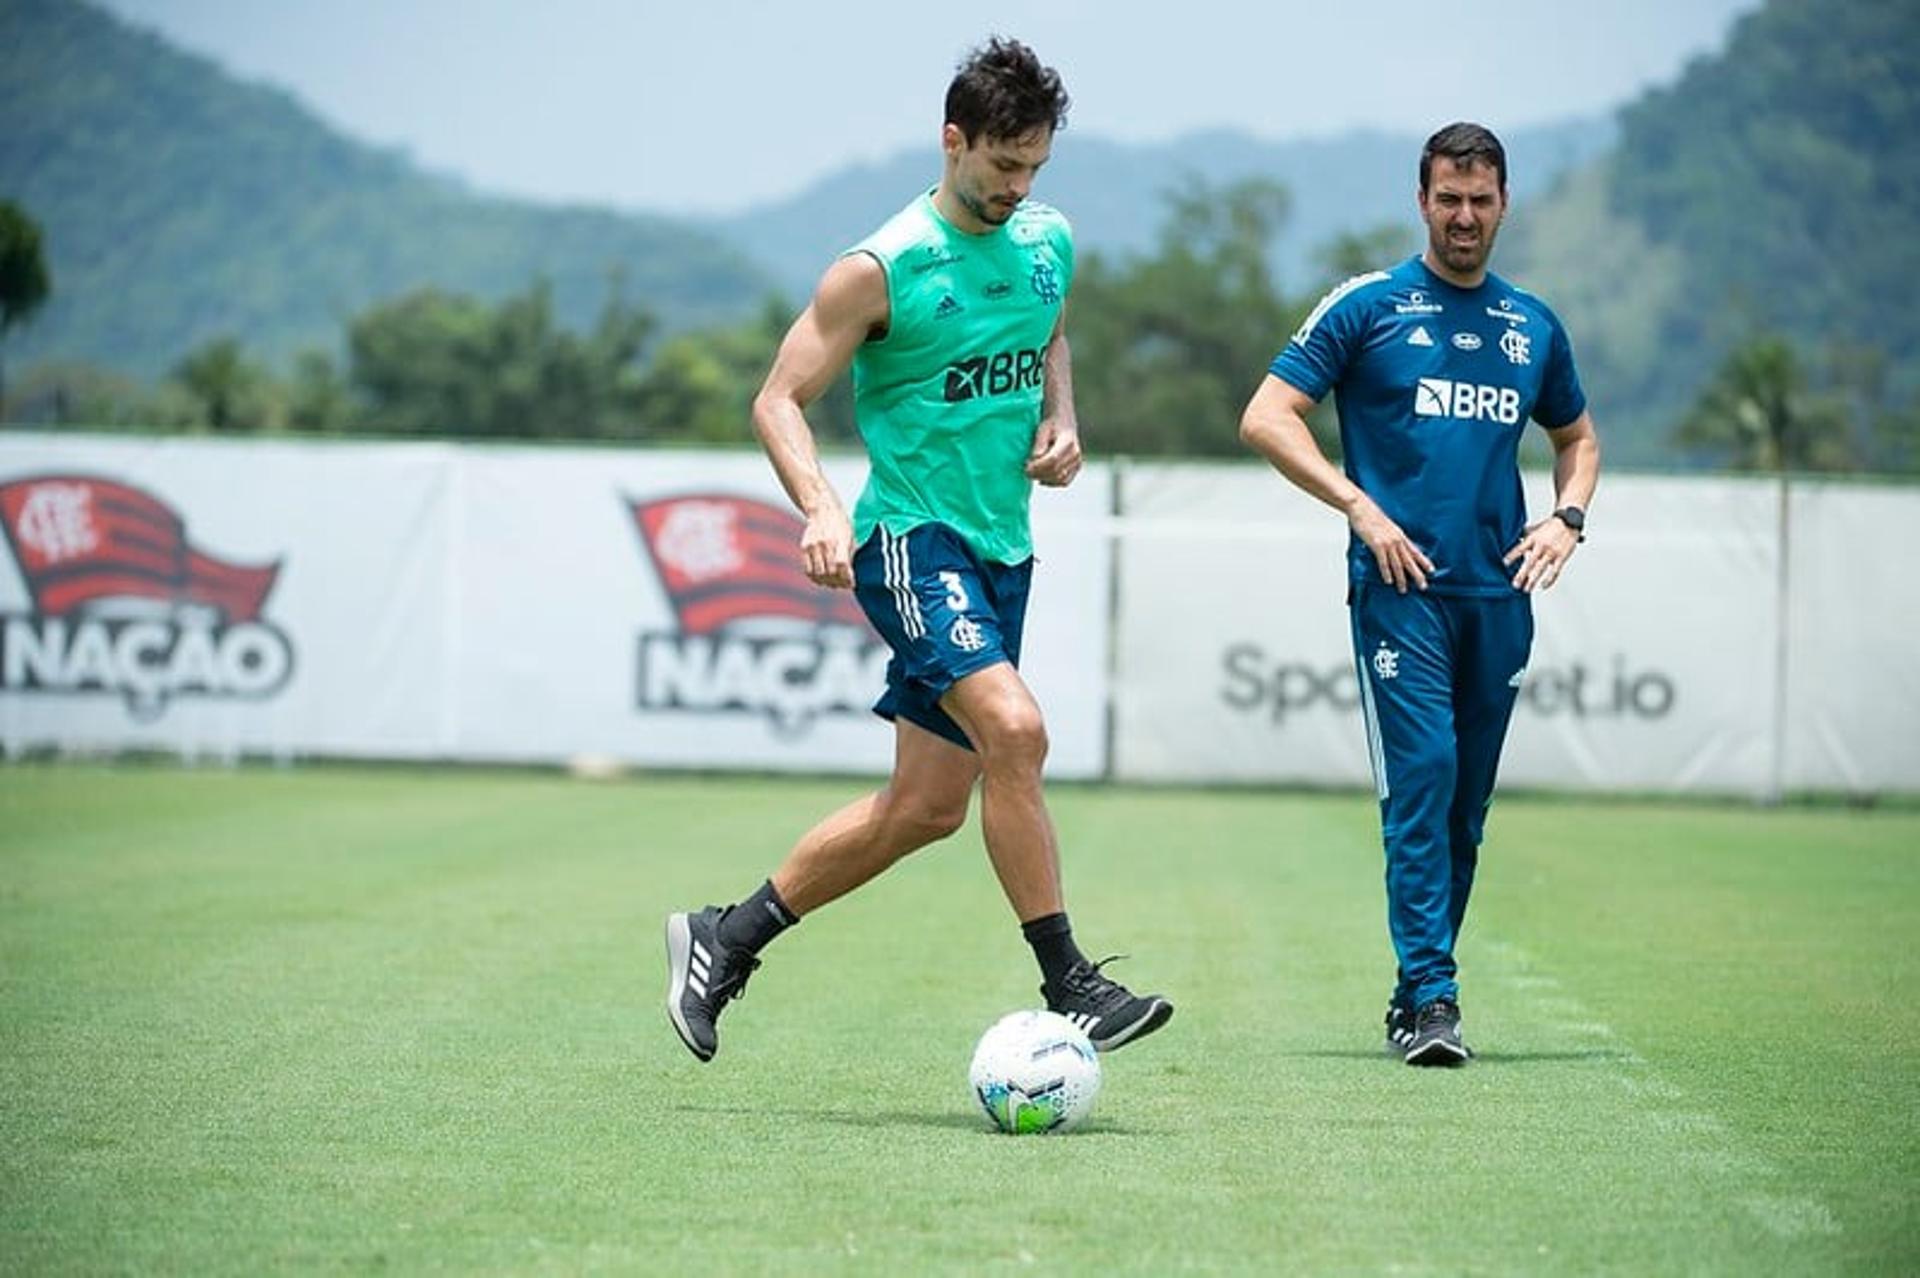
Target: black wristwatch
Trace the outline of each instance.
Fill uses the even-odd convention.
[[[1567,505],[1554,511],[1553,516],[1559,519],[1577,534],[1577,540],[1582,543],[1585,539],[1584,535],[1585,515],[1583,509],[1573,505]]]

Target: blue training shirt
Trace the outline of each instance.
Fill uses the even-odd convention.
[[[1551,429],[1571,425],[1587,407],[1567,336],[1557,317],[1542,301],[1490,272],[1479,287],[1465,290],[1435,276],[1418,255],[1392,269],[1351,278],[1326,295],[1270,366],[1271,373],[1316,400],[1334,390],[1346,472],[1435,563],[1428,590],[1457,595],[1509,595],[1513,568],[1501,560],[1524,533],[1526,512],[1516,450],[1529,419]],[[1350,534],[1349,577],[1354,582],[1384,582],[1365,543]]]

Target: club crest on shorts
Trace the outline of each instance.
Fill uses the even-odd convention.
[[[960,616],[955,619],[949,630],[949,640],[955,647],[967,652],[977,652],[985,646],[985,639],[980,626],[968,617]]]

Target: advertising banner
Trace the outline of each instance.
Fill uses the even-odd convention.
[[[443,512],[452,454],[436,446],[249,444],[193,439],[148,440],[12,434],[0,436],[0,518],[7,546],[0,572],[0,742],[10,752],[36,747],[161,749],[185,754],[298,753],[407,757],[448,752],[450,691],[441,655],[447,638],[447,527]]]
[[[1858,484],[1795,482],[1787,527],[1790,558],[1785,720],[1782,735],[1782,789],[1859,793],[1920,788],[1920,574],[1900,545],[1904,530],[1920,525],[1920,490],[1873,488]]]
[[[485,449],[465,452],[460,467],[456,578],[462,583],[453,661],[462,695],[457,736],[466,757],[544,760],[590,754],[655,766],[882,773],[892,766],[893,733],[870,709],[883,685],[888,653],[848,591],[821,590],[804,578],[798,544],[803,527],[762,456],[746,453]],[[1023,665],[1049,719],[1054,775],[1097,778],[1105,769],[1106,599],[1110,554],[1102,528],[1109,476],[1093,468],[1068,490],[1035,495],[1035,536],[1041,550]],[[830,480],[850,506],[864,481],[864,462],[844,456],[826,462]]]
[[[848,592],[815,589],[800,570],[798,518],[759,453],[113,437],[16,432],[0,440],[0,748],[437,759],[878,774],[891,766],[892,732],[871,714],[888,656]],[[1501,767],[1506,784],[1600,790],[1743,794],[1920,789],[1920,673],[1908,650],[1920,616],[1920,579],[1884,541],[1920,515],[1920,491],[1838,483],[1616,476],[1604,480],[1583,545],[1563,582],[1534,598],[1536,638]],[[1056,778],[1371,785],[1345,603],[1345,521],[1256,463],[1090,465],[1071,489],[1034,492],[1036,570],[1022,666],[1047,716]],[[864,480],[863,459],[829,456],[828,475],[850,504]],[[1549,509],[1549,476],[1526,477],[1532,510]]]
[[[1129,466],[1121,475],[1114,765],[1116,778],[1139,780],[1260,780],[1349,785],[1371,784],[1345,607],[1345,521],[1265,468],[1240,465]],[[1763,792],[1769,777],[1778,602],[1778,554],[1773,490],[1762,482],[1621,478],[1606,483],[1593,515],[1592,534],[1563,582],[1535,599],[1536,640],[1501,770],[1510,782],[1583,788]],[[1546,476],[1529,477],[1534,510],[1551,506]]]
[[[13,752],[43,746],[565,762],[586,756],[651,766],[883,773],[891,766],[893,731],[871,714],[888,656],[848,592],[815,588],[799,569],[800,522],[758,453],[321,444],[12,435],[0,442],[0,503],[11,553],[0,587],[0,743]],[[1105,773],[1111,550],[1106,528],[1111,472],[1091,466],[1070,489],[1036,491],[1033,524],[1040,553],[1022,663],[1048,717],[1053,775],[1091,779]],[[863,461],[830,459],[829,476],[850,504],[864,479]]]

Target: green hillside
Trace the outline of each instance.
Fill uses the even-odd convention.
[[[1920,384],[1920,311],[1910,297],[1920,260],[1920,5],[1873,0],[1776,0],[1738,21],[1722,54],[1696,60],[1674,84],[1647,94],[1620,112],[1620,141],[1604,160],[1531,209],[1518,210],[1500,265],[1551,300],[1569,325],[1615,463],[1672,464],[1671,431],[1730,349],[1770,333],[1791,340],[1814,379],[1855,397],[1907,404]]]
[[[1254,178],[1284,183],[1291,195],[1290,212],[1271,249],[1280,280],[1289,289],[1317,288],[1325,274],[1320,252],[1335,237],[1388,224],[1404,227],[1411,246],[1418,228],[1414,199],[1417,159],[1425,135],[1359,131],[1324,139],[1272,141],[1225,129],[1191,134],[1160,144],[1124,144],[1082,134],[1069,125],[1035,193],[1069,214],[1081,248],[1122,255],[1154,250],[1167,213],[1166,192],[1190,192],[1200,184],[1215,190]],[[940,175],[936,135],[930,133],[926,144],[877,163],[834,172],[785,200],[752,209],[721,224],[733,239],[774,271],[791,296],[804,297],[831,256],[859,238]],[[1510,152],[1514,198],[1524,201],[1548,190],[1560,176],[1593,160],[1614,140],[1616,129],[1609,119],[1589,119],[1501,131]]]
[[[418,169],[405,157],[342,138],[283,91],[236,81],[215,65],[75,0],[0,0],[0,197],[18,200],[45,229],[53,298],[26,332],[9,336],[9,359],[82,358],[151,377],[189,349],[218,336],[237,335],[249,349],[279,358],[305,346],[337,347],[347,319],[381,299],[429,284],[491,298],[514,292],[545,276],[562,319],[585,325],[604,303],[616,272],[628,298],[676,328],[745,316],[772,286],[756,267],[725,243],[670,220],[488,198]]]

